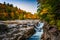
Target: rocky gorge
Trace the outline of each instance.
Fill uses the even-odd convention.
[[[20,20],[19,23],[14,21],[7,21],[9,22],[5,21],[1,21],[0,24],[0,40],[25,40],[30,37],[36,32],[34,28],[36,27],[33,25],[37,25],[39,21],[34,23],[35,22],[31,23],[31,21],[29,22],[25,21],[27,22],[23,21],[21,22]],[[22,25],[22,23],[23,23],[23,24]]]
[[[52,26],[45,22],[44,21],[43,32],[41,39],[42,40],[60,40],[60,32],[55,25],[52,25]]]
[[[28,27],[26,28],[22,27],[24,28],[17,27],[13,27],[8,29],[4,28],[5,29],[1,28],[0,29],[2,29],[2,31],[0,31],[0,40],[26,40],[24,39],[28,38],[35,33],[34,27]],[[0,26],[1,26],[1,25],[0,24]]]

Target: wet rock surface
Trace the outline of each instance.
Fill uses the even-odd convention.
[[[58,30],[57,29],[55,25],[52,25],[52,26],[46,23],[45,24],[43,28],[43,34],[41,38],[41,40],[60,40],[60,31]]]
[[[18,26],[9,28],[7,27],[5,26],[7,25],[2,26],[4,25],[0,25],[1,28],[0,29],[1,30],[0,33],[0,40],[25,40],[31,36],[35,33],[34,27],[30,26],[32,27],[22,27]]]

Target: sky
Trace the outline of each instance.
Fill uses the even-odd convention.
[[[0,0],[0,3],[5,3],[3,2],[9,3],[14,5],[12,6],[17,6],[19,8],[28,12],[31,12],[33,14],[37,12],[37,0]]]

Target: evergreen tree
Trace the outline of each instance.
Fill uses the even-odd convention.
[[[4,5],[6,5],[6,2],[4,2]]]
[[[41,20],[45,20],[47,22],[51,25],[56,25],[59,29],[60,27],[59,23],[60,25],[60,0],[38,0],[38,5],[39,3],[38,9],[38,13],[40,17]]]

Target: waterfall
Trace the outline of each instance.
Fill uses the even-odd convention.
[[[27,40],[40,40],[41,36],[43,32],[42,26],[43,28],[44,23],[39,22],[37,26],[36,24],[35,27],[36,33],[30,38]]]

